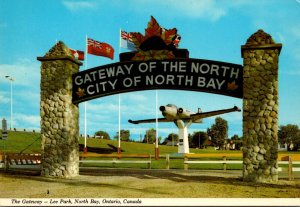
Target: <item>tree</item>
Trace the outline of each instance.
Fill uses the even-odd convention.
[[[95,138],[96,136],[101,138],[104,139],[110,140],[110,137],[108,133],[104,131],[99,131],[95,132]]]
[[[178,134],[172,133],[170,133],[165,139],[163,143],[165,144],[169,141],[173,142],[171,141],[175,142],[173,143],[178,142],[178,138],[179,138]]]
[[[236,134],[234,134],[231,138],[232,141],[236,141],[239,140],[239,136]]]
[[[147,130],[145,135],[144,136],[143,143],[151,143],[151,144],[156,142],[156,130],[153,128]]]
[[[288,143],[287,144],[293,143],[296,150],[300,145],[300,130],[298,126],[296,125],[289,124],[285,126],[281,125],[279,128],[278,133],[278,141],[282,144]]]
[[[160,135],[158,138],[158,144],[160,144],[162,139],[162,137]]]
[[[199,132],[194,132],[191,139],[192,145],[194,147],[200,148],[202,149],[204,148],[204,144],[207,139],[208,141],[208,136],[206,132],[198,131]]]
[[[221,118],[222,117],[217,117],[215,120],[215,124],[212,125],[211,128],[208,128],[207,131],[208,136],[210,136],[212,141],[212,142],[216,143],[216,145],[223,149],[224,142],[225,140],[228,136],[228,124],[226,120]]]
[[[121,141],[129,141],[130,139],[130,131],[128,130],[122,130],[124,129],[120,130],[120,135]],[[118,139],[119,135],[119,133],[118,131],[114,137],[114,139]]]
[[[242,145],[242,138],[241,138],[236,134],[231,137],[231,141],[235,144],[235,148],[238,150],[241,149]]]

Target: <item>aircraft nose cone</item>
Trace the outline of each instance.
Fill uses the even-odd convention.
[[[160,106],[159,110],[163,112],[164,110],[165,112],[165,106]]]
[[[234,110],[239,111],[241,111],[241,109],[236,106],[234,106]]]

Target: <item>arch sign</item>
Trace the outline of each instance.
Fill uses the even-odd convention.
[[[155,89],[165,89],[186,90],[210,92],[240,98],[242,98],[243,67],[241,65],[198,59],[174,59],[172,60],[161,60],[121,62],[113,64],[96,67],[73,75],[73,103],[78,103],[96,98],[125,92]]]
[[[168,30],[160,26],[152,16],[144,35],[135,32],[127,33],[123,35],[127,42],[134,46],[135,51],[128,52],[120,54],[120,62],[101,66],[79,72],[79,67],[82,63],[72,57],[69,49],[62,42],[58,42],[44,57],[37,57],[41,62],[41,99],[40,103],[42,147],[43,151],[42,162],[42,175],[49,176],[76,176],[79,172],[79,152],[78,148],[79,122],[79,112],[78,103],[96,98],[125,92],[156,89],[166,89],[199,91],[220,94],[243,99],[243,176],[244,180],[263,182],[272,182],[278,180],[278,164],[277,160],[278,152],[278,67],[278,60],[282,44],[276,44],[270,35],[260,30],[250,36],[245,45],[241,46],[244,66],[235,64],[208,60],[189,58],[189,50],[177,48],[181,38],[176,28]],[[183,137],[187,140],[186,131],[189,123],[182,123],[182,120],[177,120],[177,124]],[[132,121],[129,123],[144,123],[149,120]],[[72,74],[72,90],[70,84]],[[157,156],[158,148],[154,148]],[[74,104],[69,103],[71,98]]]
[[[130,33],[131,39],[137,49],[135,52],[124,53],[120,54],[120,62],[101,66],[82,71],[72,75],[73,83],[72,99],[75,104],[85,101],[97,98],[120,93],[135,91],[157,89],[166,89],[183,90],[200,91],[225,95],[239,98],[243,98],[243,66],[236,64],[207,60],[189,58],[187,49],[177,49],[180,38],[176,29],[167,30],[160,28],[155,19],[151,16],[151,21],[149,22],[145,37],[138,33]]]

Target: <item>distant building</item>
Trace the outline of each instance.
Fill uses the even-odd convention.
[[[288,144],[286,143],[282,144],[278,143],[278,151],[287,151],[288,149]]]

